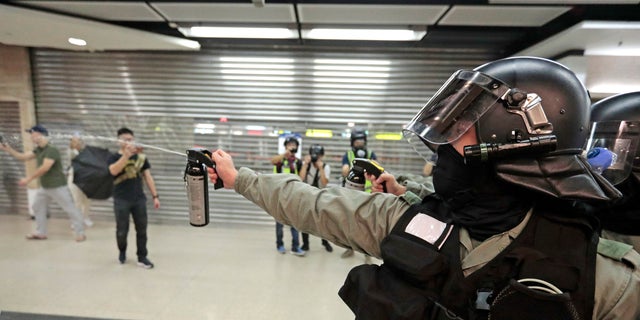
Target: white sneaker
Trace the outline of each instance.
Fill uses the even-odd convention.
[[[296,248],[294,251],[293,248],[290,252],[292,253],[290,254],[293,254],[297,256],[301,256],[301,257],[306,255],[306,251],[301,250],[300,248]]]
[[[87,217],[84,221],[84,224],[88,227],[92,227],[94,224],[92,220],[88,218]]]

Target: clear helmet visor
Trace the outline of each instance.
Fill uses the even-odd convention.
[[[403,129],[404,136],[419,154],[425,153],[424,145],[435,151],[438,145],[450,143],[457,140],[472,126],[479,120],[482,115],[495,105],[497,101],[501,100],[510,89],[506,84],[481,72],[460,70],[454,73],[418,113]]]
[[[640,121],[602,121],[593,123],[590,136],[587,142],[586,151],[587,160],[594,170],[599,173],[611,183],[616,185],[624,181],[629,175],[634,167],[638,167],[640,163],[636,157],[636,153],[638,149],[638,144],[640,140]]]

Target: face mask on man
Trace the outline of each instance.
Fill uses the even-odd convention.
[[[355,147],[353,149],[354,154],[356,158],[366,158],[367,154],[367,149],[363,147],[359,148]]]
[[[483,240],[493,235],[511,229],[520,222],[530,207],[527,201],[522,201],[521,197],[513,194],[514,188],[499,182],[491,165],[483,163],[471,165],[465,164],[463,156],[458,153],[452,145],[446,144],[438,147],[437,153],[438,157],[437,164],[433,170],[433,182],[436,194],[442,198],[452,210],[451,215],[453,221],[467,228],[473,239]]]

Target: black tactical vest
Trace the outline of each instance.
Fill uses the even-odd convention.
[[[534,210],[527,225],[516,239],[485,266],[465,278],[461,269],[459,229],[448,222],[438,199],[427,200],[423,203],[412,206],[397,223],[392,231],[381,243],[382,265],[362,265],[352,269],[339,293],[341,297],[356,315],[356,319],[490,319],[494,320],[511,319],[525,320],[532,319],[591,319],[594,305],[595,275],[595,264],[598,238],[593,222],[585,217],[558,217],[543,210]],[[415,217],[434,221],[433,227],[442,231],[428,241],[406,231]],[[549,293],[546,285],[538,280],[542,280],[560,289],[563,293]],[[535,279],[528,282],[522,279]]]

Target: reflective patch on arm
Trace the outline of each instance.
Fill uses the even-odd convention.
[[[414,216],[405,229],[406,232],[424,240],[440,249],[443,244],[449,236],[453,228],[453,226],[422,213],[419,213],[415,216]]]

